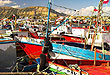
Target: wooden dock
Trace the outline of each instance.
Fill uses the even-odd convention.
[[[37,75],[41,74],[46,75],[48,73],[41,73],[29,72],[0,72],[0,75]]]
[[[0,72],[0,75],[32,75],[34,73],[32,72]]]

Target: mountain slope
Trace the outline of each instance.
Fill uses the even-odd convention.
[[[42,16],[40,15],[45,16],[49,15],[48,14],[48,8],[47,7],[43,7],[37,6],[38,7],[33,7],[19,8],[20,9],[9,7],[0,7],[0,18],[6,17],[10,17],[11,15],[16,14],[16,15],[24,17],[25,16],[31,17],[38,16]],[[57,15],[61,16],[65,16],[67,14],[60,13],[52,9],[51,10],[50,16],[57,16]]]

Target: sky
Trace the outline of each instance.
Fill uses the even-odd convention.
[[[87,15],[87,13],[90,14],[91,10],[93,10],[94,7],[98,8],[97,7],[100,0],[52,0],[52,9],[54,9],[59,12],[64,12],[65,13],[72,14],[75,12],[72,10],[66,9],[59,7],[54,6],[56,5],[64,7],[73,9],[78,10],[80,10],[80,12],[83,16],[83,14]],[[0,6],[7,6],[15,8],[23,8],[31,6],[40,6],[47,7],[48,5],[48,0],[0,0]],[[110,2],[106,5],[105,3],[104,7],[106,7],[106,9],[108,12],[107,8],[109,8],[110,6]]]
[[[84,8],[90,6],[97,6],[97,5],[99,1],[100,0],[52,0],[53,8],[54,6],[54,4],[67,7],[68,8],[79,9]],[[22,8],[30,6],[43,6],[47,7],[48,1],[49,0],[0,0],[1,4],[3,1],[11,2],[10,1],[12,2],[8,4],[9,3],[4,3],[4,6],[17,6],[17,5],[21,7],[19,8]],[[3,5],[2,3],[1,5]]]

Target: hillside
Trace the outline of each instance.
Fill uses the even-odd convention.
[[[39,7],[33,7],[19,8],[20,9],[9,7],[0,7],[0,18],[6,17],[10,17],[11,15],[16,14],[16,15],[24,17],[25,16],[31,17],[43,15],[41,16],[47,16],[48,14],[48,8],[46,7],[41,7],[37,6]],[[52,9],[51,10],[50,16],[54,16],[61,15],[59,16],[64,16],[67,14],[59,13],[56,11]]]

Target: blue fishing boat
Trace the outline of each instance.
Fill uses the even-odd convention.
[[[72,46],[65,45],[52,43],[53,49],[52,51],[54,52],[63,54],[75,57],[82,59],[90,60],[94,60],[94,51],[90,51],[89,49],[85,49]],[[103,60],[103,58],[106,60],[110,60],[110,55],[103,55],[102,53],[98,53],[97,51],[96,56],[96,60]]]

